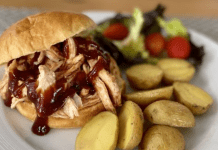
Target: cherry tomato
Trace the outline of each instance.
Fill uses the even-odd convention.
[[[122,40],[127,37],[129,33],[128,28],[121,23],[115,23],[111,25],[107,28],[105,30],[103,33],[104,36],[110,39],[115,40]]]
[[[168,56],[172,58],[178,58],[185,59],[189,57],[191,51],[191,47],[189,42],[186,38],[178,36],[176,37],[174,37],[169,40],[166,45],[166,48]]]
[[[165,43],[164,37],[159,33],[155,33],[148,35],[145,39],[146,48],[150,53],[151,55],[155,56],[159,56],[163,49],[164,49]]]

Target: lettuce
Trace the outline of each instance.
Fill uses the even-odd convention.
[[[143,26],[144,19],[143,17],[143,13],[137,8],[136,7],[132,16],[133,18],[134,24],[132,24],[129,28],[129,35],[122,41],[114,41],[114,44],[119,48],[121,52],[124,56],[126,58],[132,60],[138,56],[139,54],[142,58],[146,59],[147,58],[149,54],[145,49],[144,42],[144,38],[146,38],[142,35],[140,33]]]
[[[188,33],[186,28],[179,19],[175,18],[174,18],[170,21],[166,21],[161,18],[162,17],[157,17],[157,19],[156,19],[158,23],[166,32],[169,37],[182,36],[188,38]]]

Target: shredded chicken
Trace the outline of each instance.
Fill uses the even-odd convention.
[[[67,63],[69,64],[64,64],[64,68],[63,66],[64,69],[58,72],[56,72],[56,75],[58,79],[60,79],[64,77],[68,79],[68,82],[72,81],[75,75],[76,71],[77,71],[81,68],[80,67],[84,62],[84,56],[81,54],[77,56],[72,59],[70,59],[72,60]]]
[[[80,67],[84,62],[84,56],[81,54],[72,59],[72,61],[70,62],[71,63],[66,65],[71,66],[66,70],[65,71],[65,75],[63,76],[67,77],[68,76],[73,72],[79,68],[80,68]]]
[[[17,68],[19,71],[23,71],[27,69],[26,68],[25,65],[18,65]]]
[[[51,60],[55,62],[57,62],[64,59],[60,54],[59,56],[59,51],[55,46],[51,46],[50,49],[45,51],[45,55]]]
[[[43,51],[41,52],[40,53],[40,54],[37,60],[37,61],[34,62],[34,65],[40,65],[38,64],[42,63],[42,61],[43,61],[45,56],[45,52]]]
[[[106,85],[107,86],[110,93],[113,101],[115,105],[116,106],[120,106],[121,104],[121,92],[114,76],[109,73],[109,72],[104,69],[103,68],[100,72],[99,70],[99,76],[101,79]]]
[[[9,72],[10,72],[16,68],[17,68],[17,61],[15,60],[13,60],[9,66],[10,67],[5,68],[5,73],[2,80],[0,82],[0,94],[3,99],[6,99],[6,95],[8,88],[9,76]]]
[[[69,60],[75,57],[76,55],[76,46],[74,41],[73,38],[71,38],[67,39],[67,40],[69,47],[69,59],[67,60]]]
[[[75,102],[72,98],[68,97],[66,100],[65,104],[63,108],[64,113],[68,115],[71,120],[72,118],[73,120],[74,116],[79,116],[78,108]]]
[[[97,59],[86,60],[83,54],[75,55],[77,54],[75,42],[72,37],[66,40],[69,47],[69,59],[65,59],[61,54],[60,56],[60,51],[55,46],[51,46],[48,50],[40,52],[38,59],[34,62],[31,61],[34,57],[34,53],[27,56],[27,63],[34,63],[34,65],[38,65],[45,61],[44,65],[39,65],[39,75],[37,80],[38,86],[36,90],[38,92],[43,92],[51,86],[55,85],[56,81],[62,78],[67,79],[66,87],[70,86],[77,73],[82,70],[87,74],[93,69],[95,65],[101,57],[100,55]],[[96,91],[93,95],[90,95],[90,89],[84,88],[81,90],[79,96],[76,92],[73,98],[69,97],[66,98],[64,106],[60,109],[51,115],[52,116],[58,118],[68,118],[72,119],[76,116],[79,116],[79,110],[88,107],[95,105],[102,102],[106,110],[116,113],[115,106],[121,106],[121,92],[119,86],[121,87],[123,83],[118,81],[122,81],[118,66],[117,66],[115,61],[111,57],[110,68],[110,73],[104,69],[99,72],[97,76],[92,83]],[[6,99],[6,95],[8,88],[9,76],[9,72],[11,72],[16,68],[21,71],[23,71],[27,69],[24,62],[26,58],[22,58],[13,60],[11,64],[6,69],[5,74],[3,78],[0,82],[0,94],[4,100]],[[17,98],[12,95],[12,101],[11,108],[16,108],[16,105],[21,102],[28,101],[27,94],[27,89],[25,86],[22,90],[22,98]],[[97,49],[91,45],[88,50]],[[24,81],[18,81],[18,85],[22,85]],[[84,46],[83,44],[78,46]],[[31,104],[35,107],[33,103]]]
[[[31,55],[27,55],[27,62],[30,64],[31,63],[33,58],[34,58],[34,54],[29,54]]]
[[[83,69],[86,74],[88,74],[90,70],[88,65],[87,64],[83,64]]]
[[[38,82],[38,86],[36,90],[38,91],[40,90],[44,91],[51,86],[55,84],[56,80],[55,77],[55,73],[52,71],[48,69],[49,68],[44,65],[40,65],[39,68],[39,74],[40,72],[38,79],[37,78]]]
[[[101,100],[96,92],[94,95],[88,95],[84,97],[82,97],[83,107],[83,108],[92,106],[100,102],[101,102]]]
[[[90,70],[92,70],[95,65],[98,61],[99,60],[91,59],[87,61],[89,62],[88,63],[90,67]]]
[[[66,119],[70,117],[65,113],[64,113],[63,109],[59,109],[59,110],[55,112],[50,116],[57,118],[65,118]]]
[[[77,107],[79,108],[83,107],[83,105],[81,97],[78,95],[76,94],[78,93],[75,93],[73,98]]]
[[[106,110],[108,110],[114,113],[116,113],[116,110],[113,105],[108,94],[108,93],[107,89],[105,85],[101,80],[99,77],[96,77],[95,81],[94,79],[94,86],[96,90],[96,91],[98,94]]]
[[[45,63],[45,67],[46,65],[51,71],[55,71],[63,65],[64,61],[55,62],[49,59],[47,59]]]
[[[11,109],[14,109],[18,103],[22,102],[27,101],[27,97],[21,98],[20,99],[15,97],[12,98]]]
[[[121,75],[120,70],[119,72],[119,67],[117,65],[115,60],[111,57],[110,58],[110,73],[115,76],[116,80],[117,83],[121,91],[121,92],[125,92],[125,82]]]
[[[80,93],[81,96],[83,97],[89,94],[89,89],[83,88]]]

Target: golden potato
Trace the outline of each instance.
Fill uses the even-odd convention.
[[[139,64],[141,65],[136,65],[129,68],[126,72],[127,78],[130,84],[133,88],[140,89],[150,89],[155,87],[161,82],[163,75],[163,71],[158,67],[153,65],[145,64]]]
[[[155,124],[166,125],[177,127],[191,127],[195,126],[195,119],[191,111],[185,106],[177,102],[166,100],[160,100],[162,101],[157,101],[149,105],[145,108],[144,113],[145,117],[151,122]]]
[[[193,65],[187,61],[183,59],[169,58],[165,58],[167,59],[162,59],[156,64],[163,70],[164,74],[163,79],[165,83],[170,84],[171,84],[176,81],[189,82],[193,77],[195,73],[195,69]]]
[[[172,127],[160,125],[154,125],[146,132],[140,145],[140,150],[184,150],[185,148],[185,142],[184,137],[179,130]]]
[[[139,91],[131,93],[125,95],[126,100],[132,101],[136,103],[141,106],[146,106],[155,101],[160,100],[166,99],[167,100],[171,98],[173,91],[173,86],[168,86],[170,87],[165,87],[157,89],[144,91]]]
[[[119,116],[119,132],[118,147],[121,149],[126,149],[124,150],[132,149],[137,146],[140,142],[142,138],[143,132],[143,125],[144,119],[143,114],[141,109],[138,105],[133,102],[129,101],[126,101],[122,107]]]
[[[206,92],[200,88],[191,84],[187,83],[177,82],[173,84],[174,88],[174,94],[177,101],[183,104],[189,108],[192,112],[193,114],[198,115],[205,113],[209,108],[212,105],[213,101],[212,97]]]
[[[118,131],[119,125],[118,117],[114,114],[110,112],[101,112],[96,116],[91,119],[81,130],[78,135],[76,141],[76,150],[114,150],[116,147],[118,136]]]

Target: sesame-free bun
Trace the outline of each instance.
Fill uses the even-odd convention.
[[[93,28],[96,24],[88,17],[82,14],[78,14],[66,12],[45,12],[47,13],[42,13],[30,16],[23,19],[14,24],[10,27],[1,35],[0,40],[0,65],[6,63],[12,59],[19,58],[19,57],[33,53],[37,51],[42,51],[50,48],[50,46],[63,41],[68,38],[88,29]]]

